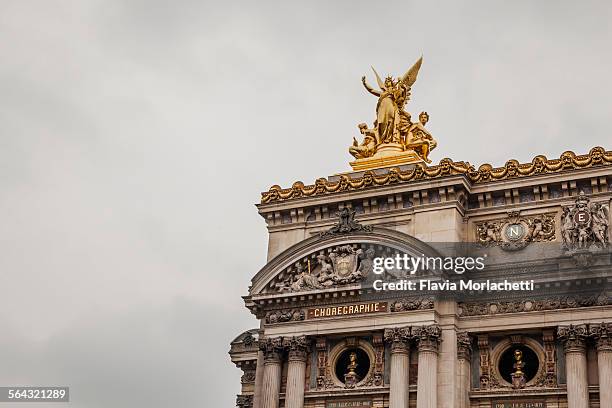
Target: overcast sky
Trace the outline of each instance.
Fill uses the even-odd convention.
[[[297,179],[307,182],[348,169],[348,148],[360,122],[373,122],[376,99],[364,91],[359,80],[364,73],[372,84],[371,64],[382,74],[402,75],[422,53],[425,59],[407,109],[414,114],[426,109],[431,117],[428,127],[439,142],[431,157],[437,162],[443,157],[502,166],[510,157],[526,162],[538,153],[557,158],[565,149],[584,153],[597,144],[610,149],[612,77],[612,6],[610,2],[505,1],[437,2],[359,2],[109,1],[0,1],[0,385],[70,385],[73,407],[233,407],[241,372],[230,363],[227,353],[231,339],[258,324],[241,302],[251,278],[265,263],[267,229],[253,205],[272,184],[288,186]]]

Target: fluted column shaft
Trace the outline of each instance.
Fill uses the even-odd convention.
[[[437,388],[438,366],[438,350],[441,332],[439,326],[423,326],[423,327],[412,329],[418,342],[418,368],[417,391],[417,408],[437,408]]]
[[[272,338],[264,340],[260,344],[260,348],[264,354],[264,366],[262,390],[260,402],[260,408],[279,408],[279,398],[281,383],[282,354],[283,350],[282,342],[282,338]]]
[[[285,402],[285,408],[303,408],[304,404],[304,394],[306,371],[307,350],[305,344],[298,344],[300,340],[293,339],[289,347],[287,382]]]
[[[261,408],[261,393],[263,381],[264,363],[264,354],[262,350],[258,351],[256,368],[255,385],[253,399],[253,408]]]
[[[409,346],[406,342],[393,342],[391,349],[390,380],[390,387],[389,408],[408,408],[409,394],[409,355],[410,351]]]
[[[559,337],[564,343],[565,349],[567,390],[568,408],[588,408],[589,404],[587,368],[586,347],[586,326],[583,325],[579,326],[575,326],[559,327],[558,331]]]
[[[409,400],[409,358],[410,350],[409,341],[411,338],[411,327],[405,327],[403,328],[396,328],[386,329],[384,335],[384,340],[391,345],[390,368],[390,385],[389,408],[408,408]]]
[[[598,362],[599,384],[599,391],[600,407],[612,407],[612,323],[604,323],[596,325],[590,325],[590,333],[594,336],[596,343],[597,356]]]
[[[458,404],[458,408],[469,408],[470,403],[469,400],[469,393],[471,386],[470,373],[471,375],[471,353],[472,349],[471,340],[467,332],[459,332],[457,335],[457,353],[459,373],[459,381]]]

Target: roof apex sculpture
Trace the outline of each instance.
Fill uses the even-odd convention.
[[[353,145],[349,147],[349,153],[354,156],[356,160],[350,163],[353,170],[364,170],[376,168],[423,162],[431,163],[428,157],[429,153],[437,144],[431,134],[424,128],[429,119],[427,112],[421,112],[418,121],[413,123],[411,119],[411,114],[404,110],[404,106],[410,98],[410,90],[416,79],[422,63],[422,56],[402,77],[395,79],[389,76],[383,81],[372,66],[379,89],[375,89],[367,83],[365,75],[361,79],[366,90],[378,98],[376,110],[376,117],[373,128],[368,128],[367,124],[362,123],[357,126],[364,138],[361,144],[353,137]]]

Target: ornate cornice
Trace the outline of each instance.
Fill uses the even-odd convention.
[[[586,349],[586,339],[588,336],[588,332],[587,327],[584,323],[580,325],[559,326],[557,331],[558,337],[564,344],[566,354],[567,353],[584,353]]]
[[[604,306],[612,303],[612,299],[605,291],[603,293],[584,297],[572,296],[563,296],[551,297],[543,299],[532,299],[512,300],[501,302],[479,302],[459,303],[459,312],[461,317],[527,312],[534,312],[546,310],[556,310],[585,307]]]
[[[277,185],[272,186],[268,191],[262,193],[261,203],[265,204],[307,197],[312,197],[349,191],[360,190],[372,187],[411,182],[415,181],[437,179],[454,175],[463,175],[473,183],[483,183],[546,174],[553,174],[568,170],[588,168],[598,166],[612,166],[612,151],[607,151],[601,147],[595,147],[586,155],[577,155],[571,151],[564,152],[559,159],[548,159],[542,155],[538,155],[529,163],[520,163],[516,160],[509,160],[503,167],[495,168],[489,164],[483,164],[477,168],[465,162],[455,162],[448,158],[442,159],[438,165],[430,166],[423,164],[416,165],[412,168],[403,171],[398,168],[391,168],[381,174],[366,170],[361,176],[342,175],[335,181],[330,181],[324,178],[317,179],[313,185],[305,185],[300,181],[295,182],[292,187],[284,189]]]

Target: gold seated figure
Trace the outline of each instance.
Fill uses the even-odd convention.
[[[406,138],[405,145],[405,149],[415,151],[426,163],[431,163],[431,161],[428,157],[430,151],[436,147],[437,143],[430,133],[424,128],[429,119],[427,112],[422,112],[419,116],[419,121],[411,125]]]

